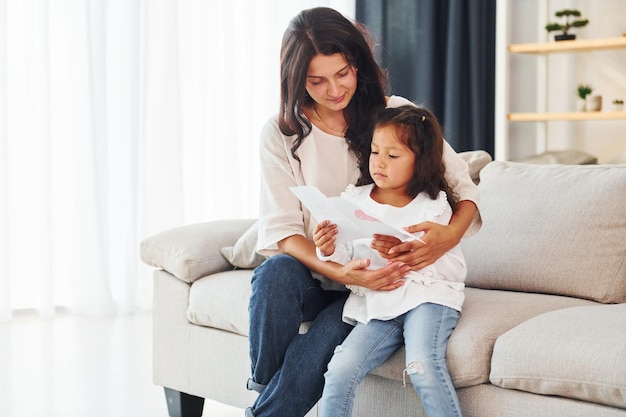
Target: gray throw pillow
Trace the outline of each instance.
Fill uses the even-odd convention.
[[[244,269],[252,269],[260,265],[266,258],[256,252],[256,246],[258,238],[258,221],[256,221],[236,242],[234,246],[228,246],[221,249],[222,254],[233,266]]]

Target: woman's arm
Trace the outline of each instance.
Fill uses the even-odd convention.
[[[424,232],[420,239],[426,243],[425,245],[417,241],[411,241],[398,244],[382,236],[376,238],[371,246],[380,252],[387,250],[386,259],[403,262],[411,266],[413,270],[419,270],[433,263],[458,244],[475,217],[477,210],[476,206],[472,201],[467,200],[457,203],[457,208],[448,225],[431,222],[424,222],[404,228],[411,233]]]
[[[317,256],[314,244],[301,235],[292,235],[278,242],[280,252],[291,255],[308,268],[344,285],[357,285],[375,290],[391,290],[401,286],[403,282],[396,282],[413,268],[409,265],[395,261],[390,263],[383,268],[375,270],[368,270],[370,259],[354,260],[344,265],[333,262],[327,262],[320,260]]]

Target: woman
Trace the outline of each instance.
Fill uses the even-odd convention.
[[[347,296],[344,285],[356,285],[375,290],[393,290],[402,284],[397,280],[411,270],[420,270],[457,245],[472,223],[475,230],[481,225],[477,209],[478,191],[469,176],[467,166],[446,143],[444,153],[447,180],[460,201],[448,227],[427,222],[409,226],[410,233],[424,231],[423,244],[416,242],[400,242],[393,237],[374,236],[372,246],[391,262],[382,269],[368,270],[368,260],[353,260],[344,265],[318,260],[312,237],[316,222],[300,204],[288,187],[298,185],[314,185],[328,196],[336,196],[359,178],[359,164],[367,163],[370,146],[368,135],[371,116],[381,108],[411,104],[400,96],[385,97],[385,76],[376,63],[365,30],[330,8],[315,8],[303,11],[292,20],[284,34],[281,51],[281,102],[278,117],[270,120],[263,129],[261,141],[261,206],[258,251],[271,257],[255,270],[252,281],[249,334],[252,375],[247,388],[259,391],[259,396],[252,407],[246,410],[246,416],[296,417],[305,415],[321,396],[326,368],[336,346],[342,342],[352,327],[342,321],[342,309]],[[306,320],[312,323],[305,334],[299,334],[300,324]]]

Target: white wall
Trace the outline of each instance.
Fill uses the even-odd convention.
[[[603,111],[612,111],[612,99],[619,98],[626,99],[626,48],[621,50],[549,54],[544,56],[515,54],[508,55],[509,81],[509,111],[531,112],[542,106],[548,111],[556,112],[575,111],[579,100],[576,95],[576,86],[581,83],[590,83],[594,88],[594,92],[603,95]],[[580,149],[597,157],[599,163],[626,162],[626,120],[613,121],[557,122],[541,123],[510,123],[508,128],[509,140],[509,159],[513,160],[534,154],[545,143],[546,150]],[[554,12],[564,8],[578,8],[590,22],[586,27],[572,31],[581,39],[618,37],[626,32],[626,0],[506,0],[509,8],[507,29],[510,43],[522,43],[552,41],[553,34],[549,34],[543,29],[547,21],[555,21]],[[547,77],[541,77],[545,68]],[[541,87],[544,79],[546,88]],[[497,36],[507,36],[505,32]]]

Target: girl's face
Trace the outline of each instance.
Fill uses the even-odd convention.
[[[356,69],[348,63],[344,55],[338,53],[331,55],[316,54],[311,61],[308,68],[306,85],[306,89],[308,93],[315,102],[331,111],[340,111],[346,108],[355,93],[357,86],[357,78]]]
[[[370,174],[377,187],[384,189],[394,190],[405,194],[414,172],[415,153],[398,138],[396,129],[392,126],[378,127],[374,130],[369,161],[369,168]]]

